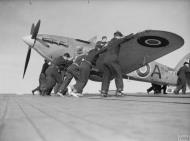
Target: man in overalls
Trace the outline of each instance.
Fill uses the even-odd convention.
[[[41,86],[42,95],[51,95],[51,92],[53,88],[56,84],[56,83],[60,86],[62,82],[61,74],[59,70],[59,68],[56,64],[52,63],[48,68],[45,73],[46,74],[46,78],[45,81]]]
[[[41,95],[40,85],[44,82],[42,81],[44,81],[46,76],[45,73],[45,72],[49,66],[48,62],[49,64],[49,61],[45,59],[44,62],[44,64],[43,64],[41,72],[39,78],[39,86],[33,90],[32,91],[33,96],[35,92],[38,91],[39,91]]]
[[[104,48],[100,49],[96,47],[95,49],[90,50],[84,59],[81,63],[79,69],[79,79],[75,82],[77,83],[73,86],[72,90],[73,89],[71,93],[70,94],[76,97],[82,96],[82,93],[83,89],[87,83],[89,78],[90,72],[93,64],[94,66],[99,55],[100,54],[106,51],[108,49]]]
[[[186,78],[187,73],[190,73],[189,63],[187,62],[185,62],[183,66],[178,70],[177,75],[178,75],[177,86],[174,92],[175,94],[179,94],[179,91],[182,90],[182,93],[185,94],[186,92],[186,82],[187,76]]]
[[[103,65],[104,68],[102,86],[101,90],[101,94],[105,97],[106,97],[109,89],[110,81],[112,75],[113,75],[115,79],[116,89],[117,87],[116,95],[118,96],[122,95],[123,87],[123,81],[121,67],[119,63],[119,55],[121,44],[129,40],[133,37],[133,34],[131,34],[127,36],[123,37],[122,33],[118,31],[114,33],[114,38],[112,38],[110,42],[108,44],[106,48],[107,48],[107,52],[103,55],[105,55]]]
[[[96,48],[99,48],[100,49],[106,46],[107,44],[107,37],[105,36],[103,36],[101,41],[98,41],[96,44]]]
[[[79,50],[81,49],[77,50],[77,55],[74,59],[72,64],[67,68],[64,80],[59,89],[57,94],[61,96],[65,95],[67,91],[67,88],[71,81],[73,77],[74,77],[76,81],[78,80],[79,76],[79,67],[81,63],[82,59],[86,56],[83,54],[83,50]]]

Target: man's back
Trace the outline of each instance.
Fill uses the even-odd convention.
[[[184,66],[182,67],[181,67],[177,73],[178,76],[181,77],[186,77],[186,73],[189,72],[190,72],[189,68],[185,66]]]
[[[45,73],[46,75],[46,87],[52,87],[57,83],[55,82],[60,83],[61,83],[62,79],[61,81],[61,75],[58,71],[58,68],[53,65],[49,66]]]

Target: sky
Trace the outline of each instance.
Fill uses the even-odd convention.
[[[190,21],[190,0],[114,0],[88,0],[63,0],[37,0],[1,0],[0,3],[0,77],[0,93],[15,93],[19,94],[28,93],[38,85],[38,78],[43,62],[43,58],[33,50],[32,51],[30,60],[24,80],[22,77],[27,50],[27,45],[22,41],[22,37],[29,34],[32,23],[36,23],[41,18],[41,25],[39,33],[59,35],[87,40],[96,35],[100,39],[104,34],[110,39],[115,31],[118,30],[127,35],[127,34],[134,33],[148,29],[161,30],[166,30],[178,34],[184,38],[185,42],[183,47],[155,61],[169,66],[174,67],[180,59],[190,51],[190,27],[189,29]],[[146,83],[129,80],[124,80],[124,92],[145,92],[150,85],[149,83]],[[94,93],[100,91],[101,83],[89,81],[83,92]],[[109,89],[115,89],[115,85],[113,81]]]

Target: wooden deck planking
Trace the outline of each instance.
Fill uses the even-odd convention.
[[[4,95],[0,96],[0,141],[31,141],[59,141],[66,140],[70,141],[74,140],[79,141],[89,141],[87,140],[96,141],[135,140],[147,141],[152,140],[164,141],[165,140],[170,141],[177,140],[179,135],[190,135],[190,98],[174,98],[152,97],[137,97],[129,96],[117,98],[115,97],[101,98],[98,96],[83,97],[78,99],[70,97],[44,97],[27,95],[23,96]]]

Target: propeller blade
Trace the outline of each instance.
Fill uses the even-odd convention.
[[[33,35],[34,29],[35,27],[34,22],[31,27],[31,29],[30,34]]]
[[[29,61],[31,52],[31,48],[29,46],[26,58],[24,70],[23,77],[24,79],[25,74]]]
[[[41,21],[39,20],[35,27],[32,35],[32,39],[36,39],[37,35],[39,30],[40,24]]]

